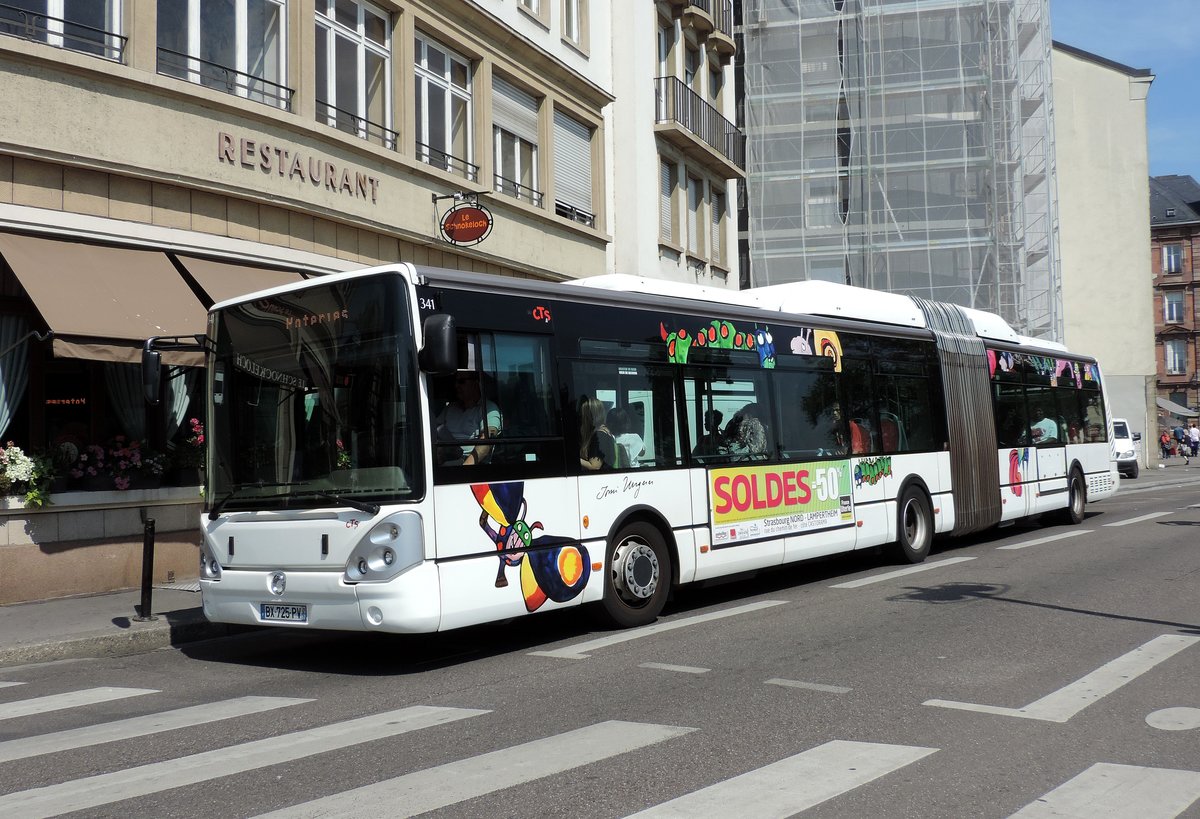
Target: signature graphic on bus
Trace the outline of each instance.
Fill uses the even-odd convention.
[[[495,583],[496,588],[508,587],[507,567],[519,567],[521,589],[527,611],[534,612],[548,600],[566,602],[578,596],[586,586],[591,570],[588,550],[575,539],[551,535],[534,536],[534,532],[545,529],[540,521],[529,523],[525,521],[528,505],[523,495],[523,482],[471,485],[471,490],[482,511],[479,520],[480,526],[498,550],[500,563]]]

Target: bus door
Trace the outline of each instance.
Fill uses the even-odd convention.
[[[1030,437],[1024,387],[1016,375],[1011,383],[993,382],[993,401],[998,448],[997,461],[1001,499],[1001,521],[1011,521],[1033,513],[1037,489],[1038,461],[1038,449],[1030,444]]]
[[[1037,490],[1029,513],[1037,513],[1066,506],[1067,486],[1066,442],[1068,433],[1066,420],[1060,417],[1056,403],[1055,388],[1049,386],[1028,384],[1026,388],[1030,436],[1037,454]]]
[[[564,480],[562,426],[555,399],[548,336],[482,331],[460,331],[459,372],[451,376],[429,378],[434,458],[434,530],[442,593],[443,629],[579,604],[589,587],[591,562],[580,548],[581,529],[575,483]],[[487,408],[464,422],[462,405]]]

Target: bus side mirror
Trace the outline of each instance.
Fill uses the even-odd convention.
[[[161,354],[158,350],[152,349],[152,341],[147,341],[142,353],[142,379],[146,401],[152,405],[158,405],[160,400],[161,378]]]
[[[418,359],[421,369],[432,374],[452,374],[458,369],[456,322],[450,314],[441,313],[427,316],[423,323],[424,344],[419,353]]]
[[[1132,440],[1135,442],[1139,442],[1142,440],[1142,436],[1140,432],[1133,432],[1132,435]]]

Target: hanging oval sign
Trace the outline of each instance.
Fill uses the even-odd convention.
[[[460,245],[472,245],[483,241],[489,234],[493,224],[493,217],[483,205],[462,203],[451,208],[441,220],[441,231],[447,241]]]

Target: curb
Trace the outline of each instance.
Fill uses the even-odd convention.
[[[0,647],[0,667],[76,659],[130,656],[199,641],[236,635],[258,630],[252,627],[210,623],[197,611],[159,615],[159,620],[146,623],[131,622],[127,628],[105,629],[55,640]]]

